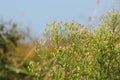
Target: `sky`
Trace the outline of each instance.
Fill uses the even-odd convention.
[[[78,21],[83,24],[87,24],[88,20],[89,17],[94,16],[98,16],[104,13],[109,10],[114,6],[115,0],[98,0],[101,2],[98,4],[97,5],[96,0],[0,0],[0,18],[6,21],[12,20],[12,21],[20,23],[24,25],[24,27],[27,26],[29,26],[31,30],[32,35],[35,36],[40,36],[41,34],[44,30],[46,24],[54,20],[59,21],[71,21],[73,20]]]

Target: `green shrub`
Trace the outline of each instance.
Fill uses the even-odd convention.
[[[50,26],[46,29],[44,34],[45,38],[44,40],[40,40],[38,43],[37,41],[35,53],[37,54],[36,59],[36,61],[31,61],[30,64],[29,68],[31,72],[35,75],[36,79],[41,80],[90,80],[120,80],[120,31],[120,13],[108,13],[96,29],[91,31],[86,28],[81,24],[77,22],[71,21],[73,22],[60,22],[58,23],[54,21],[51,23],[46,25]]]

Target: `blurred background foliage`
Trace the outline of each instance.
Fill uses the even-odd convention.
[[[19,24],[11,21],[5,22],[6,21],[1,21],[0,24],[0,80],[33,80],[32,75],[32,74],[28,72],[27,67],[30,59],[32,58],[34,50],[32,49],[34,49],[33,40],[32,40],[30,35],[29,33],[29,29],[26,28],[26,31],[19,28],[20,27]]]

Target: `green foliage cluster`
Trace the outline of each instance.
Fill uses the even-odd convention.
[[[38,43],[37,41],[35,53],[37,54],[36,59],[35,61],[31,61],[30,63],[29,70],[35,75],[36,79],[41,80],[120,80],[120,13],[116,12],[117,13],[108,12],[104,17],[98,27],[95,29],[91,31],[86,28],[85,27],[85,26],[77,22],[71,21],[73,22],[58,22],[54,21],[51,23],[46,25],[50,26],[46,29],[44,34],[45,38],[44,40],[40,40]]]

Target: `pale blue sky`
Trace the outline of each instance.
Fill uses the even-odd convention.
[[[47,23],[53,21],[51,20],[56,20],[60,21],[61,20],[65,21],[69,21],[73,20],[78,21],[84,24],[88,23],[87,22],[88,17],[92,16],[94,14],[95,8],[98,7],[97,9],[98,9],[95,15],[96,16],[98,16],[105,12],[113,7],[113,2],[114,4],[115,0],[100,0],[100,4],[97,6],[96,1],[97,0],[0,0],[0,17],[4,19],[5,21],[8,20],[12,19],[14,21],[19,22],[25,25],[32,25],[31,28],[32,32],[34,35],[38,35],[42,33],[43,31],[43,29],[46,24]]]

